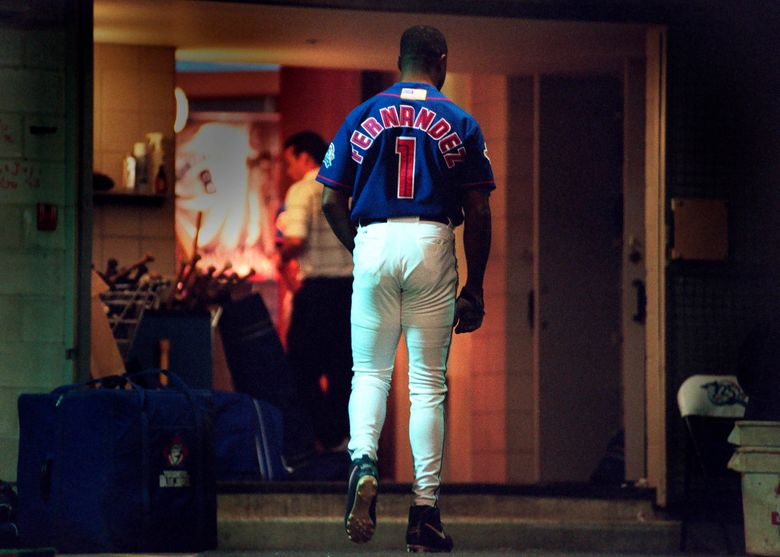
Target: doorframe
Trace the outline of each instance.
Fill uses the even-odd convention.
[[[68,225],[75,235],[73,246],[76,250],[70,263],[74,268],[66,274],[73,279],[69,288],[74,296],[67,301],[74,300],[66,310],[69,315],[65,318],[73,324],[65,328],[73,332],[66,340],[66,352],[63,356],[71,361],[72,381],[81,382],[89,379],[91,363],[91,282],[92,270],[93,140],[93,0],[70,0],[65,10],[68,48],[68,66],[70,70],[66,72],[66,84],[67,106],[75,108],[66,115],[66,125],[68,136],[66,143],[66,172],[74,188],[66,193],[66,202],[74,205],[74,222]]]
[[[621,361],[622,423],[624,434],[624,464],[625,480],[629,482],[643,481],[647,473],[646,370],[645,307],[643,307],[646,281],[645,255],[645,169],[646,147],[645,143],[646,93],[646,60],[642,59],[627,59],[623,69],[623,140],[624,150],[623,173],[623,237],[622,254]]]
[[[648,27],[646,49],[646,87],[645,212],[647,317],[645,333],[646,343],[647,483],[656,490],[656,503],[660,506],[665,506],[667,502],[666,394],[666,282],[665,277],[667,236],[665,223],[666,191],[665,177],[666,139],[666,85],[667,29],[663,26]]]

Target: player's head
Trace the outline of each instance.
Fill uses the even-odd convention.
[[[286,167],[286,172],[289,178],[296,181],[301,179],[308,171],[321,165],[324,156],[327,150],[327,145],[320,135],[312,131],[303,131],[290,136],[284,143],[283,157]]]
[[[434,84],[440,89],[446,76],[447,58],[447,44],[444,35],[437,29],[431,26],[419,25],[408,28],[401,36],[398,66],[402,73],[406,72],[417,73],[421,72],[430,76]]]

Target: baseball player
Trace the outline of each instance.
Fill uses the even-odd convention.
[[[413,504],[410,509],[406,541],[408,551],[451,551],[454,542],[443,530],[437,505],[444,439],[445,372],[453,325],[456,333],[472,332],[481,326],[483,315],[483,278],[489,252],[491,221],[488,195],[495,185],[482,131],[474,119],[441,93],[447,66],[447,44],[441,32],[429,26],[415,26],[402,33],[399,58],[400,82],[355,108],[348,116],[327,151],[317,180],[324,184],[322,207],[337,237],[353,253],[354,271],[351,317],[353,376],[349,405],[351,466],[345,517],[345,530],[352,542],[368,542],[376,528],[377,446],[384,420],[397,344],[403,331],[409,354],[410,440],[414,463]],[[468,277],[458,296],[453,228],[465,221],[464,238]]]

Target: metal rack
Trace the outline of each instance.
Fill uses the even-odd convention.
[[[126,360],[134,339],[138,327],[145,311],[149,309],[158,309],[162,293],[171,287],[169,281],[157,281],[141,284],[123,284],[115,285],[109,290],[100,295],[101,300],[106,307],[109,324],[123,360]]]

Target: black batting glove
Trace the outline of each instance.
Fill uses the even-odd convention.
[[[484,315],[484,303],[482,297],[477,297],[469,291],[464,288],[461,291],[456,301],[456,305],[454,325],[456,334],[473,332],[481,326]]]

